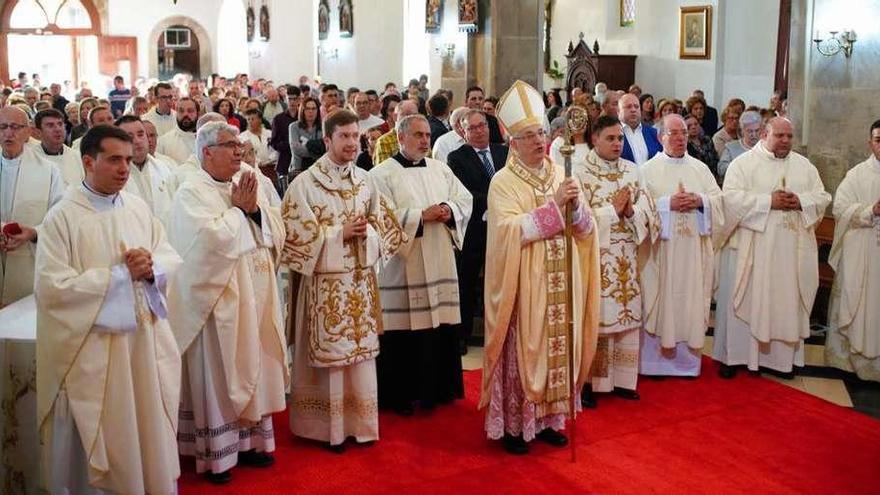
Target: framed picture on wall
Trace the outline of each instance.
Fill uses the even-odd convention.
[[[458,22],[460,31],[467,32],[476,32],[478,19],[478,5],[477,0],[459,0],[458,10],[459,10]]]
[[[328,0],[321,0],[319,4],[318,13],[318,29],[319,39],[323,40],[327,38],[329,30],[330,18],[330,9]]]
[[[712,34],[711,17],[711,6],[696,6],[692,7],[681,7],[680,12],[680,59],[711,59],[711,38]]]
[[[339,27],[340,37],[353,37],[353,19],[352,0],[340,0],[339,7]]]
[[[426,0],[426,25],[425,29],[426,33],[436,33],[440,31],[441,25],[443,6],[443,0]]]

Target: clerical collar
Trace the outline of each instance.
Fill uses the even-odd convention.
[[[41,142],[40,146],[44,153],[49,156],[58,156],[63,155],[64,150],[64,146],[62,145],[57,153],[50,152],[50,151],[46,149],[44,145]]]
[[[81,190],[86,196],[94,208],[103,211],[103,210],[115,208],[121,204],[121,198],[118,192],[110,195],[103,194],[93,189],[85,181],[81,181]]]
[[[217,179],[205,169],[203,168],[201,169],[215,184],[220,185],[226,185],[231,183],[232,181],[232,177],[227,180],[219,180]]]
[[[684,164],[686,160],[687,156],[687,155],[686,151],[685,154],[681,157],[673,157],[669,155],[664,151],[662,152],[667,161],[668,161],[675,164]]]
[[[604,165],[608,167],[617,167],[619,163],[619,159],[613,161],[607,160],[598,155],[598,154],[594,149],[590,151],[589,156],[590,160],[595,164],[600,165]]]
[[[0,153],[0,162],[1,162],[10,166],[19,166],[22,158],[23,152],[17,156],[13,158],[9,158]]]
[[[872,154],[871,156],[871,160],[876,170],[876,171],[880,172],[880,161],[876,156]]]
[[[424,158],[417,162],[413,162],[407,158],[400,151],[392,157],[401,164],[404,168],[421,167],[426,167],[426,162]]]
[[[770,160],[784,161],[789,157],[787,156],[782,158],[776,157],[774,153],[766,149],[764,145],[763,141],[759,141],[753,148]]]

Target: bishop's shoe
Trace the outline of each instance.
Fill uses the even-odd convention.
[[[735,377],[737,372],[736,368],[725,364],[721,364],[719,371],[719,376],[724,379],[731,379]]]
[[[595,409],[597,406],[597,402],[596,397],[592,390],[591,386],[588,384],[583,387],[581,394],[581,404],[584,409]]]
[[[505,434],[502,440],[504,448],[508,453],[515,455],[524,455],[529,452],[529,448],[527,444],[524,440],[521,434],[516,436]]]
[[[634,390],[627,389],[619,387],[614,387],[613,393],[619,397],[628,400],[640,400],[640,395]]]
[[[205,475],[209,482],[216,484],[225,484],[230,482],[232,478],[231,473],[231,469],[227,469],[226,471],[219,473],[214,473],[211,471],[206,472]]]
[[[537,439],[550,445],[557,447],[562,447],[567,445],[568,441],[567,437],[561,433],[550,428],[546,428],[537,434],[536,437]]]
[[[258,452],[254,450],[248,450],[250,451],[239,452],[238,457],[238,463],[244,466],[247,466],[259,468],[263,468],[271,466],[275,463],[274,457],[270,454],[266,452]]]

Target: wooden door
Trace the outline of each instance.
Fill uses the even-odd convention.
[[[126,85],[131,86],[137,78],[138,71],[137,50],[137,37],[115,36],[98,36],[99,69],[102,74],[112,77],[118,74],[126,78]],[[121,67],[125,67],[125,65],[129,67],[129,74],[120,74]],[[129,62],[127,64],[120,64],[120,62]]]

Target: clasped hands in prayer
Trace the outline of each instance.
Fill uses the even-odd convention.
[[[795,194],[787,191],[777,190],[771,194],[771,209],[776,210],[801,210],[801,205],[798,196]]]
[[[444,223],[449,221],[452,217],[452,210],[447,204],[436,204],[422,210],[422,216],[421,216],[423,223],[436,222]]]
[[[634,214],[631,191],[629,187],[623,187],[625,188],[619,189],[612,200],[612,204],[618,217],[621,219],[626,218],[631,218]]]
[[[25,244],[37,240],[37,231],[33,228],[18,224],[21,232],[16,234],[0,234],[0,252],[11,252]]]
[[[123,255],[125,263],[131,275],[132,281],[144,280],[150,282],[154,280],[152,257],[150,252],[143,248],[136,248],[124,251]]]
[[[258,182],[255,173],[251,171],[247,171],[242,173],[238,183],[232,183],[231,200],[233,206],[238,208],[247,214],[255,213],[258,209],[257,196]]]
[[[682,190],[683,191],[678,192],[670,197],[670,210],[681,212],[689,212],[693,210],[701,208],[703,204],[701,196],[698,194],[686,192]]]

